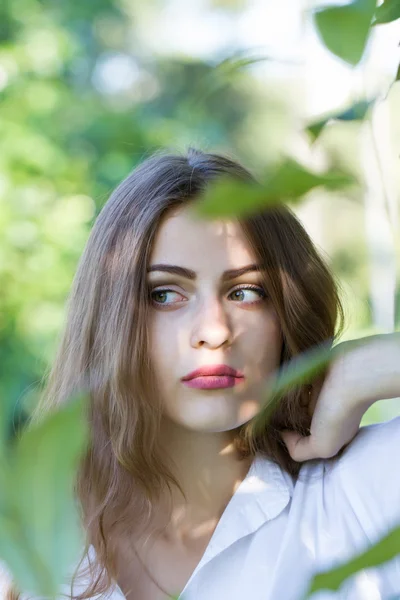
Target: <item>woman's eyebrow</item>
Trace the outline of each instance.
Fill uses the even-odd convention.
[[[196,272],[190,269],[182,267],[176,265],[160,264],[156,264],[151,266],[147,270],[147,272],[159,271],[171,273],[194,281],[197,277]],[[258,271],[262,271],[264,268],[256,264],[252,264],[238,269],[233,269],[225,271],[222,275],[222,280],[225,281],[233,279],[238,277],[248,272]]]

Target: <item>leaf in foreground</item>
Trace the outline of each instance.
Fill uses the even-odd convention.
[[[360,121],[364,119],[368,111],[374,103],[374,101],[368,101],[364,100],[354,104],[345,110],[343,111],[330,113],[318,119],[309,125],[307,126],[307,130],[311,135],[316,140],[327,123],[332,120],[351,121]]]
[[[280,400],[287,392],[296,387],[306,384],[311,384],[317,376],[324,372],[329,366],[329,364],[340,356],[375,339],[386,339],[399,334],[379,334],[365,338],[347,340],[339,343],[332,347],[332,340],[330,339],[320,344],[314,346],[291,359],[288,363],[284,364],[268,382],[265,389],[264,405],[262,409],[255,419],[254,424],[255,429],[264,430],[272,414],[276,409]]]
[[[0,520],[0,538],[5,534],[9,541],[9,552],[0,544],[0,551],[20,588],[34,594],[55,597],[68,569],[76,562],[83,542],[78,510],[75,503],[73,489],[79,460],[86,447],[88,433],[84,410],[85,398],[81,396],[69,401],[65,406],[49,415],[40,423],[26,430],[17,441],[8,466],[8,487],[7,491],[8,511]]]
[[[281,163],[274,166],[261,182],[256,184],[234,179],[229,176],[220,177],[209,185],[195,204],[195,212],[200,216],[212,218],[221,217],[247,216],[269,206],[279,204],[285,201],[294,203],[311,190],[322,185],[328,189],[339,189],[355,183],[355,179],[347,173],[337,170],[331,170],[321,174],[310,171],[292,159],[288,158]]]
[[[375,10],[376,4],[376,0],[354,0],[349,4],[325,8],[317,11],[314,16],[316,25],[324,43],[331,52],[348,63],[355,66],[359,63],[363,55],[369,36],[372,20]]]
[[[248,67],[263,61],[273,60],[273,57],[267,55],[253,56],[247,55],[241,51],[232,56],[226,58],[217,64],[203,77],[197,81],[195,89],[192,92],[193,98],[188,104],[187,108],[188,114],[198,111],[208,98],[209,98],[219,90],[227,86],[229,82],[233,81],[235,77]]]
[[[381,5],[376,8],[374,22],[373,20],[373,25],[389,23],[394,21],[400,18],[400,0],[385,0]]]
[[[317,591],[324,589],[328,589],[334,591],[338,590],[345,580],[356,573],[362,570],[380,565],[391,560],[400,553],[400,527],[397,527],[390,532],[370,548],[344,564],[331,570],[322,572],[315,575],[310,585],[307,597]]]
[[[257,416],[254,421],[254,427],[255,431],[264,431],[281,398],[290,390],[298,386],[311,383],[315,377],[328,367],[334,355],[330,340],[301,354],[294,358],[281,368],[266,386],[266,391],[264,401],[264,406]]]

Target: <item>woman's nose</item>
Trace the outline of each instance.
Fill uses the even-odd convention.
[[[195,317],[195,321],[193,325],[191,337],[191,345],[194,347],[207,346],[211,348],[217,348],[223,345],[230,345],[232,341],[232,329],[229,316],[219,300],[215,298],[208,301],[206,299]]]

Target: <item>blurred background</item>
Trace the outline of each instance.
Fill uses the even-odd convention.
[[[327,258],[341,286],[347,323],[343,339],[393,331],[400,322],[399,306],[400,82],[394,83],[399,62],[399,20],[374,29],[363,61],[354,69],[328,52],[319,39],[309,10],[317,3],[298,0],[94,0],[75,2],[34,0],[4,0],[0,5],[0,304],[0,398],[11,400],[13,422],[9,434],[14,435],[36,400],[40,382],[53,357],[65,316],[65,303],[80,254],[94,220],[113,188],[142,160],[160,145],[183,151],[189,144],[207,151],[223,152],[239,160],[257,176],[265,166],[288,154],[311,168],[338,165],[354,173],[362,183],[359,190],[345,194],[315,190],[294,208],[322,254]],[[305,130],[307,124],[326,114],[365,100],[375,102],[367,121],[337,121],[328,126],[314,144]],[[376,402],[365,415],[362,424],[384,420],[400,414],[400,399]]]

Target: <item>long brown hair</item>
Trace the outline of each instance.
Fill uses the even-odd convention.
[[[32,423],[68,400],[75,391],[84,389],[89,392],[88,415],[91,436],[88,450],[81,463],[76,482],[76,494],[81,506],[87,540],[82,560],[89,555],[90,544],[95,548],[96,557],[91,566],[91,584],[80,594],[70,596],[81,600],[110,590],[116,574],[115,543],[124,532],[136,530],[138,523],[149,522],[153,503],[164,489],[180,486],[165,462],[159,447],[159,431],[162,413],[148,352],[149,343],[147,326],[149,309],[146,269],[156,232],[162,218],[167,212],[199,196],[209,182],[222,175],[258,184],[256,177],[234,159],[189,147],[185,153],[159,150],[143,160],[113,192],[97,218],[80,261],[69,298],[67,322],[44,392],[32,416]],[[283,334],[281,365],[314,345],[337,338],[343,330],[344,317],[337,282],[294,213],[286,205],[276,205],[239,221],[256,257],[266,268],[266,288],[278,315]],[[243,425],[238,433],[237,446],[243,456],[264,454],[293,476],[298,475],[301,464],[291,459],[277,432],[284,428],[306,433],[312,421],[303,405],[307,386],[298,386],[283,398],[264,431],[255,433],[250,424]],[[8,600],[17,600],[18,594],[9,592]]]

